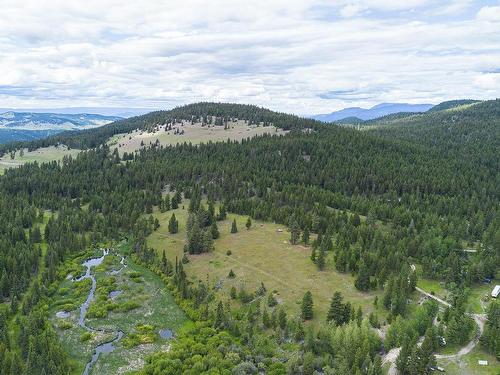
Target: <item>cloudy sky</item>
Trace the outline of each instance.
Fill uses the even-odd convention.
[[[89,106],[169,108],[178,105],[202,100],[240,102],[262,105],[273,109],[301,114],[323,113],[349,106],[369,106],[382,102],[434,103],[453,98],[500,98],[500,1],[446,0],[251,0],[144,0],[140,1],[106,0],[2,0],[0,16],[0,108],[43,108]]]

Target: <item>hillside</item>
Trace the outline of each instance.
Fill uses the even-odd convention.
[[[459,157],[476,157],[484,161],[493,162],[492,167],[498,166],[498,150],[500,146],[500,99],[477,103],[473,105],[461,105],[452,109],[447,106],[439,111],[430,111],[426,113],[391,119],[381,119],[372,123],[373,129],[368,128],[371,133],[384,138],[402,140],[415,144],[424,145],[440,152]]]
[[[83,149],[92,148],[105,143],[113,136],[117,134],[125,134],[137,129],[147,131],[152,131],[161,125],[172,124],[181,120],[206,124],[213,121],[213,125],[223,126],[234,119],[245,120],[248,125],[261,124],[265,126],[272,125],[283,130],[298,130],[306,128],[313,129],[322,125],[320,122],[291,115],[277,112],[251,105],[246,105],[226,103],[210,103],[206,102],[186,105],[167,111],[156,111],[143,115],[117,121],[105,126],[79,131],[68,131],[34,142],[11,144],[0,147],[0,155],[22,147],[33,149],[63,144],[72,148]]]
[[[439,104],[429,109],[429,112],[432,112],[444,110],[451,109],[463,106],[480,103],[482,101],[476,100],[466,99],[462,99],[460,100],[456,100],[446,101]]]

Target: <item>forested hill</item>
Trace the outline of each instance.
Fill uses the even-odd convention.
[[[304,118],[293,115],[277,112],[251,105],[223,103],[200,102],[179,107],[166,111],[158,111],[118,121],[102,127],[80,131],[69,131],[37,141],[14,143],[0,147],[0,155],[21,147],[26,147],[30,150],[59,144],[64,144],[72,148],[87,149],[95,147],[104,143],[114,134],[126,133],[136,129],[150,130],[157,126],[181,120],[207,122],[213,117],[215,125],[221,125],[234,118],[245,120],[250,124],[264,123],[273,125],[284,130],[295,130],[307,128],[314,129],[325,126],[318,121]]]
[[[474,104],[479,103],[482,101],[470,99],[461,99],[459,100],[452,100],[443,102],[429,109],[428,112],[435,112],[449,109],[456,108],[461,106]]]
[[[446,155],[467,159],[474,158],[479,162],[487,164],[498,171],[500,142],[500,99],[473,104],[469,103],[456,107],[414,115],[408,117],[376,122],[376,126],[369,130],[373,134],[387,139],[407,141],[412,144],[424,146]]]

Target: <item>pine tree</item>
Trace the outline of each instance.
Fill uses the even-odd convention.
[[[173,234],[178,233],[178,222],[175,216],[175,213],[173,213],[169,221],[168,227],[169,233]]]
[[[403,339],[403,343],[400,350],[399,354],[396,360],[396,364],[398,371],[402,374],[406,374],[407,372],[408,367],[412,349],[410,340],[406,335]]]
[[[222,302],[223,301],[219,301],[216,312],[215,322],[214,323],[214,327],[219,329],[224,327],[224,321],[225,320],[224,315],[224,310]]]
[[[361,261],[361,262],[358,273],[355,283],[355,287],[359,290],[364,291],[366,291],[370,289],[370,276],[369,271],[367,266],[366,266],[364,261]]]
[[[166,252],[167,251],[163,250],[162,255],[162,261],[161,259],[162,269],[163,273],[168,274],[168,261],[166,257]]]
[[[326,255],[324,250],[321,246],[320,250],[319,255],[317,259],[317,264],[318,268],[320,271],[324,270],[326,261]]]
[[[233,234],[238,232],[236,221],[234,218],[232,224],[231,229],[231,233]]]
[[[298,224],[294,219],[290,227],[291,235],[290,241],[292,245],[296,245],[298,243],[300,236],[300,228]]]
[[[211,234],[213,239],[215,239],[219,238],[220,235],[216,221],[213,221],[211,225]]]
[[[217,220],[221,221],[226,219],[227,214],[226,209],[224,204],[223,203],[220,207],[219,212],[217,219]]]
[[[316,260],[316,248],[317,247],[313,246],[311,252],[310,258],[315,264]]]
[[[492,301],[488,306],[487,317],[487,321],[485,327],[484,332],[481,338],[482,347],[492,354],[499,355],[500,353],[500,302],[496,301]]]
[[[248,231],[251,227],[252,225],[252,223],[251,219],[249,216],[246,222],[246,227]]]
[[[302,301],[301,312],[301,316],[303,320],[311,320],[313,317],[313,300],[312,295],[310,291],[307,291],[304,296]]]
[[[215,209],[213,200],[209,200],[208,205],[208,213],[210,221],[211,224],[214,220],[215,222]]]
[[[327,322],[333,322],[337,326],[341,325],[345,323],[345,307],[343,303],[343,298],[341,293],[337,291],[333,295],[330,306],[327,316]]]
[[[171,201],[171,205],[172,209],[177,209],[182,201],[182,199],[181,194],[179,190],[176,190],[176,192],[172,198]]]
[[[310,227],[306,226],[303,232],[302,237],[302,242],[307,246],[309,244],[310,234],[309,228]]]
[[[171,208],[171,203],[170,196],[167,194],[164,199],[163,201],[163,205],[164,211],[169,211]]]
[[[356,314],[356,321],[359,328],[361,326],[362,318],[362,311],[361,306],[358,306],[358,308]]]
[[[392,301],[392,296],[394,288],[394,277],[391,277],[388,281],[384,291],[383,302],[383,304],[386,309],[390,309]]]

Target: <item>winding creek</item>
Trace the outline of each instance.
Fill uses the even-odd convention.
[[[88,326],[85,322],[85,318],[90,304],[94,298],[94,296],[97,285],[96,279],[92,273],[92,268],[99,266],[104,260],[109,253],[109,249],[103,249],[103,254],[101,257],[91,258],[81,264],[86,268],[86,273],[82,276],[72,280],[76,283],[85,279],[91,279],[92,285],[87,298],[80,308],[80,314],[78,324],[82,327],[91,332],[95,332],[116,333],[116,337],[111,341],[98,345],[95,349],[91,359],[86,365],[84,370],[83,375],[89,375],[93,366],[97,361],[102,353],[109,353],[114,351],[116,343],[123,337],[124,333],[121,331],[109,331],[102,329],[96,329]],[[125,267],[124,260],[124,256],[119,263],[123,266],[118,270],[113,272],[119,273]]]

